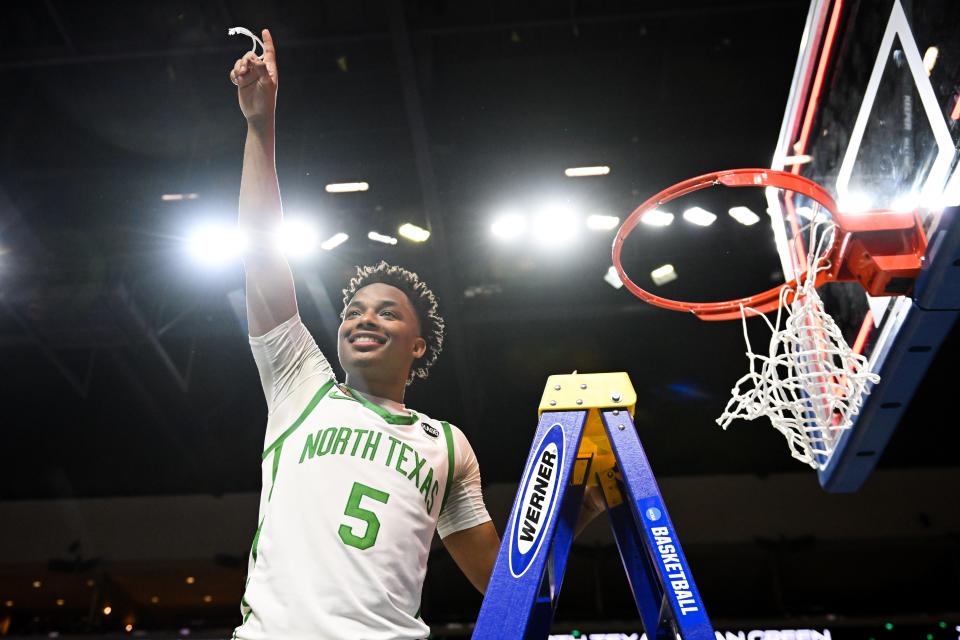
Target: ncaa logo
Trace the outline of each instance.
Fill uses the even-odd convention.
[[[525,573],[536,557],[543,541],[544,533],[556,507],[556,497],[558,490],[564,455],[564,434],[562,426],[558,422],[548,430],[537,449],[531,465],[527,470],[518,490],[520,498],[510,534],[509,565],[513,576],[518,579]]]

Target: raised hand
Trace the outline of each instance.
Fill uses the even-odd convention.
[[[273,122],[275,112],[278,83],[278,71],[275,47],[269,30],[263,29],[262,34],[264,49],[262,61],[254,52],[249,52],[236,61],[229,75],[230,81],[238,87],[238,97],[241,110],[250,125],[257,126]]]

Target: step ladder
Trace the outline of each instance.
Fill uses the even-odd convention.
[[[474,640],[545,639],[549,634],[586,486],[600,485],[612,529],[647,639],[715,640],[714,632],[632,420],[637,396],[626,373],[615,373],[554,375],[549,377],[539,408],[539,423],[473,635]]]

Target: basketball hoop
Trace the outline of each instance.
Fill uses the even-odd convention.
[[[683,302],[658,296],[640,287],[625,272],[621,264],[621,253],[624,242],[646,213],[670,201],[699,190],[716,186],[735,187],[776,188],[806,196],[829,212],[837,228],[832,244],[823,256],[832,267],[815,271],[815,288],[832,281],[858,281],[871,296],[901,295],[908,293],[919,272],[926,241],[918,216],[913,212],[875,211],[859,214],[845,214],[840,212],[833,198],[822,187],[807,179],[791,173],[765,169],[735,169],[706,174],[685,181],[661,191],[639,206],[623,223],[613,241],[612,260],[617,273],[626,288],[639,298],[653,305],[676,311],[689,311],[702,320],[734,320],[740,317],[740,306],[748,307],[762,313],[770,312],[780,307],[780,293],[784,286],[798,292],[797,282],[803,279],[804,273],[788,283],[748,297],[716,302]]]
[[[725,429],[737,418],[752,420],[765,416],[785,436],[792,457],[820,470],[828,464],[840,435],[851,427],[871,384],[879,382],[879,376],[870,372],[866,358],[850,349],[834,320],[825,310],[816,288],[832,281],[857,281],[873,297],[908,294],[920,270],[927,242],[918,216],[913,212],[874,211],[860,214],[842,214],[830,194],[814,182],[792,173],[762,169],[740,169],[711,173],[684,181],[653,196],[637,208],[624,222],[613,241],[612,262],[624,286],[641,300],[670,310],[690,312],[702,320],[741,320],[750,370],[733,386],[732,395],[717,423]],[[809,230],[809,243],[802,271],[795,279],[752,296],[718,302],[685,302],[660,297],[640,287],[623,271],[620,258],[623,244],[645,213],[682,196],[714,186],[782,189],[791,203],[795,193],[805,196],[831,215],[813,215]],[[772,333],[766,354],[754,353],[746,328],[747,315],[762,316]],[[763,315],[777,309],[775,323]],[[802,231],[793,241],[803,243]]]

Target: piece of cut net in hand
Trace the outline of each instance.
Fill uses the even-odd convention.
[[[796,290],[787,284],[780,290],[780,303],[774,324],[763,314],[749,307],[740,307],[750,371],[737,381],[723,413],[716,421],[725,430],[737,417],[748,421],[767,416],[775,428],[785,436],[792,456],[816,469],[823,469],[829,460],[841,435],[852,426],[854,417],[858,414],[870,385],[879,382],[879,376],[870,372],[866,358],[852,351],[834,320],[825,310],[815,286],[817,273],[830,268],[828,257],[836,229],[835,224],[814,219],[810,231],[810,269],[797,283]],[[772,333],[766,355],[754,352],[747,332],[746,319],[748,314],[762,316]]]

